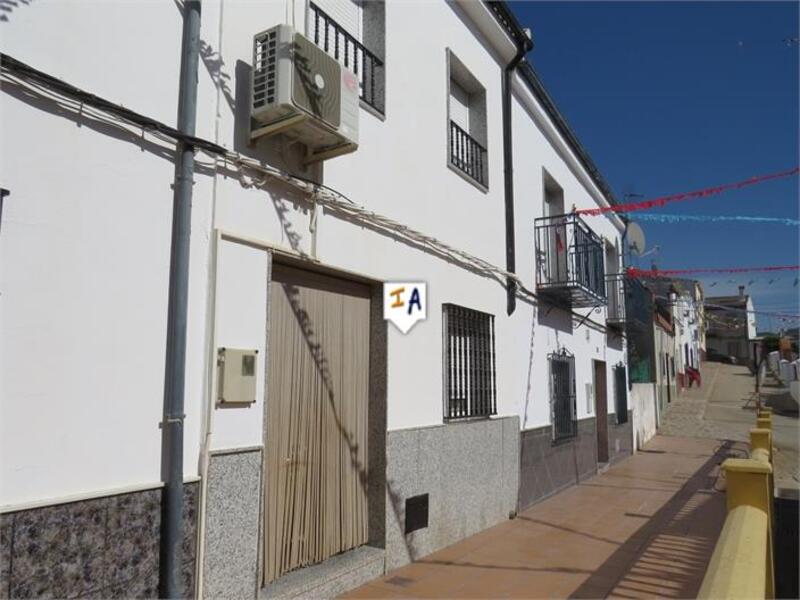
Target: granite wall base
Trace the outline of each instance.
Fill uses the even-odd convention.
[[[632,411],[628,411],[627,423],[617,424],[616,415],[614,414],[608,415],[609,462],[613,464],[633,454],[633,429],[632,424],[633,418]]]
[[[0,514],[0,598],[84,598],[91,597],[114,598],[152,598],[158,596],[160,527],[161,521],[161,489],[140,491]],[[183,594],[190,599],[194,593],[198,483],[185,484],[182,562]]]
[[[386,571],[401,566],[505,520],[516,510],[519,469],[519,417],[505,417],[496,419],[447,424],[438,426],[387,432]],[[428,526],[405,534],[405,502],[407,498],[428,493],[429,501]]]
[[[521,432],[519,501],[519,510],[523,510],[536,503],[572,485],[589,478],[597,473],[597,439],[595,417],[579,420],[577,437],[555,443],[552,438],[552,427],[549,425]]]
[[[256,597],[258,587],[257,582],[262,459],[261,449],[251,449],[247,451],[227,452],[215,452],[210,456],[208,474],[204,552],[203,587],[203,598],[232,598],[243,599]]]

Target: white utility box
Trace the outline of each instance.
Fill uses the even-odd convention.
[[[249,405],[256,402],[256,370],[258,350],[252,349],[223,348],[218,349],[217,367],[218,371],[218,404],[227,406],[236,405]]]

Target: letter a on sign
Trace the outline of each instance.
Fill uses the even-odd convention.
[[[405,335],[417,322],[426,318],[427,314],[427,301],[426,284],[421,282],[393,282],[384,284],[384,318],[390,321]]]

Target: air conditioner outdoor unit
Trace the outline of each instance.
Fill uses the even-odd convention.
[[[306,162],[311,163],[355,151],[358,146],[359,84],[357,76],[344,67],[312,42],[287,25],[279,25],[254,36],[251,117],[255,124],[251,130],[251,139],[281,133],[304,144],[308,149]]]

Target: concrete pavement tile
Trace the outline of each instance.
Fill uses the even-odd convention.
[[[645,448],[656,452],[636,454],[605,473],[529,508],[516,518],[436,553],[369,585],[372,593],[388,597],[567,597],[573,594],[584,598],[612,589],[618,597],[643,597],[689,595],[695,593],[725,516],[724,495],[708,491],[708,474],[717,467],[711,458],[718,443],[713,440],[662,439],[661,435]],[[393,577],[404,577],[399,586],[385,583]]]

